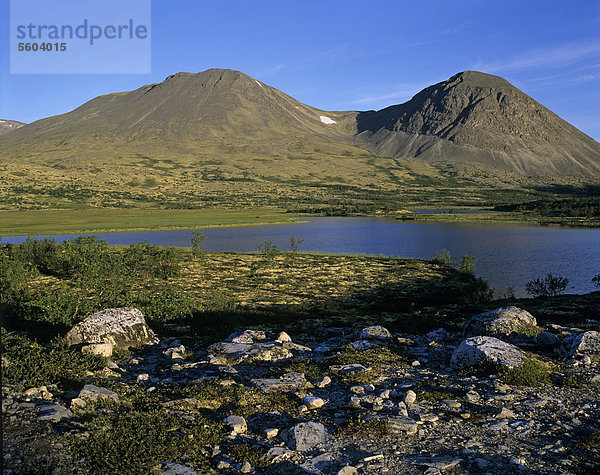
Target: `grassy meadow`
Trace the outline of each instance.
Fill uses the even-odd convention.
[[[288,223],[296,221],[298,218],[282,210],[263,208],[248,210],[207,209],[187,210],[157,209],[132,209],[92,208],[75,210],[40,210],[0,211],[0,235],[55,234],[66,234],[137,231],[203,228],[222,226],[243,226]]]

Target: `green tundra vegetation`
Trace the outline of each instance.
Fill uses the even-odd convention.
[[[139,307],[150,323],[162,330],[168,329],[169,324],[181,320],[197,327],[198,331],[206,328],[206,323],[217,324],[209,333],[214,337],[216,331],[224,335],[241,325],[255,324],[292,325],[308,328],[319,325],[319,319],[343,310],[350,315],[366,308],[376,308],[381,312],[397,311],[410,312],[432,305],[481,303],[489,299],[491,292],[486,282],[472,275],[472,264],[467,257],[455,270],[451,258],[428,260],[299,254],[297,238],[290,238],[292,250],[279,250],[270,241],[257,245],[259,252],[251,254],[201,252],[202,234],[197,233],[197,247],[190,249],[160,247],[143,242],[125,247],[111,246],[95,236],[82,236],[60,243],[51,238],[39,239],[31,237],[19,245],[0,244],[0,281],[5,327],[52,336],[62,333],[89,314],[104,308],[126,306]]]

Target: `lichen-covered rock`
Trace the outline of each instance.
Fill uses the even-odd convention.
[[[234,365],[238,364],[242,362],[248,363],[258,361],[276,361],[289,358],[293,356],[292,352],[284,347],[273,343],[252,343],[221,342],[211,345],[208,349],[209,357],[218,361],[222,361]]]
[[[90,384],[86,384],[81,390],[77,398],[84,400],[89,400],[93,401],[104,398],[107,399],[111,399],[118,403],[119,399],[118,394],[113,391],[109,390],[105,388]]]
[[[465,323],[464,330],[465,336],[478,336],[482,335],[495,336],[507,336],[516,333],[523,333],[528,329],[535,328],[537,324],[536,319],[527,311],[514,306],[500,308],[484,313],[473,316]]]
[[[486,359],[512,368],[523,363],[527,355],[515,346],[490,336],[476,336],[465,339],[461,343],[454,351],[451,358],[451,366],[459,370],[473,366],[479,362]]]
[[[575,358],[585,356],[587,356],[594,360],[600,359],[600,332],[596,331],[587,331],[585,332],[570,336],[564,339],[558,351],[559,355],[564,358]]]
[[[194,469],[188,466],[183,465],[176,463],[168,462],[160,465],[160,467],[152,473],[158,473],[161,475],[196,475],[197,473]]]
[[[388,340],[392,338],[392,334],[389,330],[382,326],[377,325],[375,326],[370,326],[362,329],[359,334],[359,338],[364,340],[375,339],[379,339]]]
[[[85,345],[81,348],[81,352],[84,353],[89,354],[106,357],[111,357],[113,353],[113,345],[110,343],[93,343],[91,344]]]
[[[223,420],[224,424],[228,426],[232,431],[238,434],[246,432],[247,428],[247,423],[244,417],[235,415],[230,415]]]
[[[54,403],[44,403],[38,407],[39,413],[37,419],[41,421],[52,421],[57,422],[63,419],[69,419],[73,417],[73,413],[68,409],[58,404]]]
[[[329,366],[329,370],[333,371],[340,374],[345,374],[363,371],[366,371],[370,369],[360,364],[354,363],[350,364],[338,365],[333,365]]]
[[[235,333],[229,336],[225,341],[234,343],[238,343],[251,344],[256,342],[261,341],[267,340],[267,336],[265,332],[260,330],[246,330],[240,333]]]
[[[287,373],[279,378],[251,379],[251,384],[257,387],[262,391],[266,393],[277,392],[281,392],[300,391],[306,388],[307,382],[304,374],[295,372],[291,373]]]
[[[321,443],[325,442],[327,435],[325,427],[322,423],[312,422],[308,422],[298,423],[290,429],[287,434],[289,447],[297,451],[304,451],[309,450]]]
[[[115,349],[125,349],[132,346],[139,346],[156,342],[156,337],[154,333],[146,323],[141,311],[135,308],[115,308],[100,311],[89,316],[72,328],[66,335],[67,342],[71,345],[84,345],[96,343],[111,343]]]
[[[242,362],[249,363],[259,361],[267,361],[271,362],[289,358],[293,356],[292,351],[311,351],[310,348],[295,344],[283,336],[282,341],[278,340],[269,340],[265,331],[247,330],[241,333],[235,333],[231,335],[224,341],[212,345],[208,347],[208,353],[210,364],[226,364],[235,365]]]

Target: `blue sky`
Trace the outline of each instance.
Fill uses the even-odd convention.
[[[477,70],[502,76],[551,110],[595,139],[600,141],[600,2],[596,0],[544,1],[483,0],[405,1],[355,0],[253,1],[152,0],[152,74],[120,75],[10,75],[9,70],[9,0],[0,0],[0,117],[28,122],[69,111],[97,95],[135,89],[145,84],[163,81],[166,76],[180,71],[197,72],[214,67],[240,70],[312,106],[327,110],[369,110],[404,102],[424,87],[443,80],[462,70]]]

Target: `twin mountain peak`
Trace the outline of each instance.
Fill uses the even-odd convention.
[[[520,175],[596,177],[600,175],[600,144],[577,129],[500,77],[473,71],[466,71],[424,89],[407,102],[375,111],[323,111],[304,104],[280,91],[237,71],[222,69],[211,69],[197,74],[180,73],[167,77],[163,82],[144,86],[134,91],[100,96],[65,114],[41,120],[13,130],[0,138],[0,150],[5,157],[21,153],[29,147],[40,148],[63,139],[66,144],[75,137],[79,147],[87,141],[101,141],[108,147],[113,143],[169,142],[194,143],[194,147],[222,143],[250,146],[259,149],[262,143],[269,143],[269,151],[288,148],[290,143],[340,143],[363,149],[377,156],[472,165],[488,170],[509,171]]]

